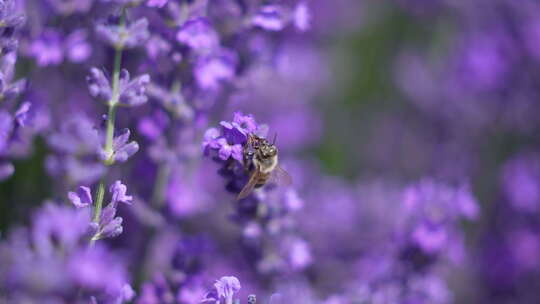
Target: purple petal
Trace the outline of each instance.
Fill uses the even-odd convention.
[[[122,133],[118,136],[115,137],[113,141],[113,149],[118,149],[122,147],[126,144],[129,139],[130,135],[130,131],[128,128],[124,128]]]
[[[78,192],[69,192],[68,195],[69,200],[78,208],[82,208],[90,205],[94,202],[93,201],[90,188],[84,186],[80,186],[77,191]]]
[[[285,22],[284,13],[282,7],[277,5],[267,5],[262,7],[258,13],[254,16],[252,20],[252,24],[267,30],[273,31],[277,31],[282,30],[285,26]]]
[[[120,180],[117,180],[110,188],[109,190],[112,195],[112,203],[115,204],[118,202],[122,202],[127,204],[131,204],[132,198],[134,197],[126,195],[127,190],[127,186],[123,184]]]
[[[238,144],[234,145],[233,145],[231,150],[233,151],[231,153],[233,158],[238,161],[241,162],[243,161],[243,149],[242,145]]]
[[[31,105],[31,103],[29,102],[24,102],[15,113],[15,117],[17,122],[20,126],[24,126],[27,119],[28,113],[30,109]]]
[[[123,232],[123,228],[122,225],[123,219],[120,217],[116,217],[110,221],[104,226],[100,232],[100,236],[106,238],[110,238],[115,237],[119,235]]]
[[[218,154],[219,158],[223,160],[227,160],[231,155],[232,151],[232,147],[230,145],[226,144],[224,146],[223,144],[219,150]]]
[[[183,43],[194,49],[198,50],[205,49],[211,49],[217,47],[218,43],[218,38],[217,34],[211,26],[206,18],[198,18],[187,21],[177,33],[176,38],[179,42]]]
[[[15,170],[13,164],[12,164],[8,162],[0,162],[0,181],[2,181],[8,178],[13,174]]]
[[[115,152],[114,156],[114,160],[120,162],[125,162],[125,161],[139,150],[139,146],[137,142],[133,141],[126,145],[125,145],[120,149],[116,151]]]

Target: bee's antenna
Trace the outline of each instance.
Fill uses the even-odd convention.
[[[273,140],[272,145],[276,145],[275,144],[277,137],[277,131],[274,135],[274,136]]]

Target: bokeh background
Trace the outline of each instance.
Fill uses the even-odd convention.
[[[240,277],[245,292],[269,295],[284,282],[294,282],[283,288],[302,303],[535,303],[540,297],[540,158],[538,140],[540,105],[540,4],[532,0],[453,0],[346,0],[324,1],[307,1],[311,17],[308,31],[279,34],[248,44],[269,60],[272,71],[242,61],[234,89],[208,97],[189,90],[184,97],[197,116],[193,134],[182,133],[190,122],[171,123],[163,129],[172,131],[169,148],[162,148],[140,120],[153,120],[161,105],[152,92],[146,105],[119,114],[118,125],[130,127],[141,148],[135,158],[109,174],[126,182],[138,205],[152,205],[152,182],[164,173],[153,153],[154,149],[170,151],[180,164],[171,165],[162,199],[167,228],[145,223],[140,214],[147,211],[124,211],[124,233],[109,244],[135,260],[145,244],[165,243],[153,234],[182,239],[187,235],[203,235],[216,243],[209,252],[224,256],[222,261],[209,264],[207,277],[224,275],[222,268]],[[2,239],[20,225],[32,225],[31,213],[49,200],[67,203],[67,193],[80,184],[95,185],[97,179],[74,181],[51,173],[51,156],[57,152],[50,138],[70,116],[82,111],[97,126],[105,108],[87,94],[85,78],[91,66],[111,68],[113,53],[86,28],[90,54],[79,62],[39,58],[53,47],[52,38],[42,38],[44,51],[32,51],[47,29],[65,36],[71,27],[82,27],[108,14],[95,2],[87,11],[61,11],[59,1],[25,1],[19,6],[28,16],[19,45],[16,76],[28,78],[29,86],[24,98],[36,103],[48,114],[28,143],[28,151],[13,158],[15,173],[0,183],[0,229]],[[237,245],[237,236],[247,234],[249,220],[237,225],[227,220],[234,209],[234,195],[227,193],[214,165],[199,149],[205,129],[230,120],[234,111],[253,114],[257,121],[269,124],[271,134],[275,132],[283,166],[291,175],[303,208],[294,211],[295,230],[310,249],[294,251],[299,255],[285,270],[266,273],[260,262],[250,262],[254,255],[264,259],[264,253]],[[169,85],[172,72],[163,67],[163,57],[148,63],[149,50],[139,50],[126,53],[123,63],[136,74],[144,72],[152,75],[152,84]],[[135,271],[130,268],[136,290],[153,276]],[[130,16],[147,16],[153,29],[155,13],[136,6]],[[234,49],[240,43],[223,38],[223,43]],[[134,240],[147,226],[154,227],[144,234],[145,240]],[[178,173],[190,166],[192,174]]]

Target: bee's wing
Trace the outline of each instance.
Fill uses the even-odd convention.
[[[272,172],[270,176],[270,181],[275,184],[279,186],[287,187],[291,185],[292,185],[292,177],[282,168],[278,165],[277,165],[275,169]]]
[[[260,174],[258,170],[254,170],[254,171],[250,177],[248,182],[243,188],[239,194],[238,193],[237,200],[238,200],[242,199],[246,197],[251,193],[255,186],[256,186],[259,174]]]

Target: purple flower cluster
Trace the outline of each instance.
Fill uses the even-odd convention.
[[[2,271],[0,275],[0,301],[7,303],[119,303],[133,299],[134,292],[129,283],[127,270],[119,255],[112,252],[100,244],[94,247],[88,247],[88,239],[90,219],[90,213],[88,209],[79,210],[68,207],[63,207],[53,203],[47,203],[34,214],[32,227],[28,229],[21,228],[12,232],[7,240],[0,245],[0,267]]]
[[[115,216],[119,202],[131,205],[133,198],[134,197],[126,195],[127,187],[119,181],[117,181],[112,185],[110,186],[109,191],[111,194],[111,202],[102,210],[100,215],[95,212],[94,217],[100,216],[96,219],[90,225],[93,234],[90,240],[95,241],[104,238],[108,238],[115,237],[121,234],[123,230],[122,224],[123,218]],[[81,185],[76,192],[69,192],[68,197],[72,204],[77,208],[93,207],[93,198],[91,194],[90,188]]]
[[[14,166],[9,159],[26,154],[28,149],[27,145],[34,132],[35,128],[24,128],[32,125],[31,108],[31,102],[21,100],[26,87],[26,79],[16,79],[15,72],[15,66],[17,62],[17,52],[19,40],[19,33],[25,21],[25,16],[18,9],[14,1],[1,1],[0,6],[0,54],[2,55],[0,59],[0,181],[10,177],[14,171]]]
[[[263,189],[255,189],[254,193],[246,198],[236,202],[236,209],[233,218],[242,228],[242,234],[246,248],[255,259],[255,265],[258,271],[268,275],[301,271],[311,264],[312,258],[309,244],[300,237],[295,231],[294,214],[302,208],[303,202],[294,189],[288,185],[285,189],[273,188],[271,187],[274,182],[270,181],[268,186]],[[232,121],[220,121],[221,131],[215,128],[210,128],[205,132],[202,146],[205,155],[212,158],[221,165],[219,172],[227,181],[226,189],[236,194],[243,188],[250,178],[249,165],[245,163],[245,152],[248,148],[248,137],[253,134],[265,138],[269,126],[257,124],[253,116],[235,112]]]

